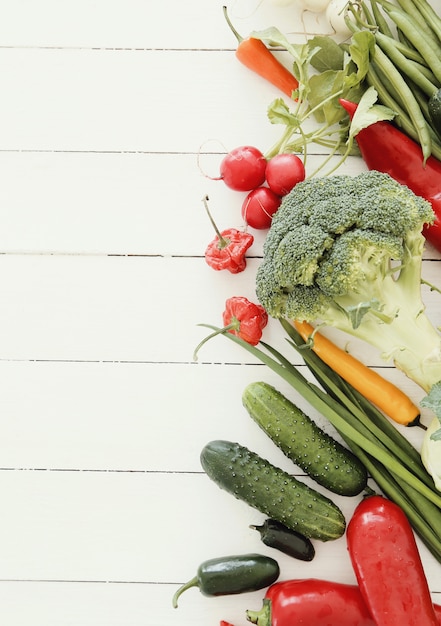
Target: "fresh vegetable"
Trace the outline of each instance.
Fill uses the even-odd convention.
[[[203,201],[209,218],[217,235],[207,246],[205,252],[205,259],[208,265],[217,271],[227,270],[234,274],[242,272],[246,267],[246,253],[254,242],[254,237],[249,233],[233,228],[226,229],[222,231],[219,230],[212,217],[208,208],[208,197],[204,197]]]
[[[228,332],[237,335],[249,343],[255,345],[258,343],[262,335],[263,328],[267,325],[268,317],[264,309],[260,305],[250,302],[247,298],[240,296],[234,296],[226,300],[223,316],[224,327],[229,327]]]
[[[362,596],[377,626],[395,626],[399,624],[405,626],[436,626],[437,620],[432,603],[430,592],[412,529],[402,509],[394,503],[382,496],[367,496],[357,507],[348,525],[346,535],[349,554]]]
[[[314,328],[306,322],[295,321],[294,324],[296,329],[317,355],[345,380],[362,393],[365,397],[376,405],[397,423],[409,426],[419,424],[420,418],[420,410],[410,399],[410,398],[394,385],[358,360],[347,352],[339,348],[331,341],[319,332],[315,332]]]
[[[394,125],[387,121],[379,121],[364,128],[359,125],[357,114],[357,105],[345,99],[340,99],[341,104],[353,120],[354,128],[361,128],[356,133],[355,137],[364,161],[369,169],[387,173],[397,181],[411,189],[415,194],[424,198],[431,204],[434,214],[434,219],[430,220],[424,227],[423,232],[427,240],[441,251],[441,161],[431,155],[424,165],[421,147]]]
[[[435,558],[441,563],[441,538],[438,530],[441,526],[441,495],[436,489],[433,481],[424,467],[420,454],[392,423],[371,403],[320,359],[313,351],[305,349],[305,343],[290,322],[282,319],[281,323],[287,333],[289,343],[299,353],[319,384],[311,383],[291,361],[279,351],[261,340],[261,347],[253,346],[230,334],[225,335],[267,366],[284,380],[333,425],[348,446],[361,461],[371,476],[386,496],[398,504],[405,512],[413,527]],[[212,330],[216,333],[216,326],[204,325]]]
[[[218,596],[243,593],[259,590],[270,585],[276,581],[280,574],[278,562],[268,556],[252,553],[251,554],[237,555],[213,558],[206,561],[199,565],[196,575],[175,592],[172,602],[174,608],[178,607],[178,600],[182,593],[192,587],[198,587],[202,594],[208,596]]]
[[[397,367],[426,389],[441,379],[441,337],[425,313],[421,292],[421,265],[425,239],[421,231],[424,224],[433,222],[433,212],[429,203],[387,174],[371,170],[354,176],[344,175],[308,179],[300,183],[284,198],[269,230],[264,245],[264,256],[256,276],[256,295],[271,317],[303,320],[311,323],[320,320],[322,324],[335,327],[366,341],[380,350],[384,358],[393,359]]]
[[[371,617],[357,586],[316,579],[301,579],[277,582],[269,587],[264,597],[262,609],[258,611],[246,610],[246,616],[249,621],[260,626],[376,626],[374,621]]]
[[[421,457],[425,467],[434,480],[435,485],[440,492],[441,490],[441,397],[441,381],[432,386],[428,394],[424,397],[420,403],[422,407],[427,407],[432,410],[435,415],[425,433],[421,449]]]
[[[272,440],[289,458],[319,484],[331,491],[340,495],[353,496],[364,490],[367,484],[367,471],[354,454],[321,429],[316,423],[279,391],[266,382],[255,382],[247,385],[242,394],[242,402],[252,418],[269,436]]]
[[[428,112],[434,128],[441,135],[441,89],[437,89],[428,100]]]
[[[292,153],[278,153],[268,160],[266,171],[266,180],[269,187],[273,192],[279,196],[284,196],[299,182],[305,179],[306,176],[304,163],[300,157]]]
[[[225,620],[221,620],[220,622],[220,626],[233,626],[230,622],[226,622]]]
[[[223,9],[226,20],[231,30],[235,36],[238,42],[238,46],[236,50],[236,58],[245,66],[272,84],[290,98],[292,98],[298,87],[298,80],[274,55],[261,39],[251,36],[245,39],[236,31],[228,17],[227,9],[224,5]]]
[[[270,586],[265,595],[262,609],[258,611],[246,610],[247,618],[250,622],[259,626],[377,626],[370,614],[357,585],[346,584],[324,580],[310,578],[289,580],[277,582]],[[438,617],[438,623],[441,623],[441,606],[433,605]],[[400,626],[407,623],[395,621],[394,626]],[[393,577],[390,582],[395,582],[398,588],[399,584]]]
[[[222,440],[216,440],[206,444],[201,453],[201,464],[208,477],[220,487],[264,514],[279,521],[292,530],[299,532],[309,538],[324,541],[334,540],[342,536],[345,530],[345,519],[340,509],[330,499],[316,491],[244,446],[233,442]]]
[[[253,146],[240,146],[230,151],[222,160],[220,166],[220,177],[227,186],[232,189],[238,191],[249,191],[263,184],[265,180],[265,176],[267,161],[262,152],[257,148]]]
[[[194,360],[197,360],[198,353],[202,346],[210,339],[217,334],[230,333],[253,345],[257,345],[261,339],[263,330],[268,322],[268,316],[265,310],[261,305],[253,303],[243,296],[233,296],[226,300],[223,316],[224,328],[216,329],[213,334],[203,339],[196,348],[193,355]]]
[[[290,529],[283,524],[276,520],[268,518],[261,525],[251,525],[250,528],[259,531],[262,542],[267,545],[297,559],[305,561],[311,561],[315,555],[315,550],[313,544],[310,539],[299,533]]]
[[[347,24],[346,19],[348,12],[348,0],[330,0],[327,4],[325,14],[328,22],[332,28],[335,35],[345,39],[349,37],[351,33],[351,31]]]
[[[241,213],[243,218],[248,226],[257,229],[268,229],[272,221],[272,217],[279,207],[281,202],[281,197],[268,187],[264,186],[260,186],[248,193],[242,204]]]

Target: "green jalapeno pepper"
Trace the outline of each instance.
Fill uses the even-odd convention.
[[[280,575],[279,563],[270,557],[254,553],[244,555],[220,557],[205,561],[198,567],[196,576],[180,587],[173,596],[173,607],[177,609],[179,596],[190,587],[198,587],[202,594],[208,596],[217,596],[244,593],[258,590],[273,584]]]

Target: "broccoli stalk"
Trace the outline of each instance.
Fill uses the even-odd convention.
[[[308,179],[297,185],[282,201],[265,240],[263,260],[257,271],[256,282],[256,296],[271,317],[309,321],[317,326],[331,326],[361,339],[377,348],[385,359],[390,360],[411,379],[427,392],[435,404],[437,431],[431,424],[424,446],[437,444],[436,456],[440,457],[441,435],[441,336],[426,314],[421,291],[422,256],[425,243],[423,228],[434,221],[434,213],[429,203],[384,173],[368,171],[355,176],[343,175]],[[441,490],[441,475],[436,477]]]

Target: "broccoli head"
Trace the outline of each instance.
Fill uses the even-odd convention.
[[[392,357],[397,365],[426,389],[441,378],[441,345],[439,335],[425,314],[421,293],[421,278],[422,258],[425,242],[423,226],[433,222],[434,215],[431,204],[386,174],[370,170],[356,176],[342,175],[308,179],[296,185],[284,198],[274,217],[265,241],[263,260],[257,271],[256,294],[261,303],[271,317],[305,320],[311,323],[333,326],[367,341],[379,349],[387,359]]]

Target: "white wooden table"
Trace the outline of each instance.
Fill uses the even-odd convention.
[[[233,55],[236,42],[223,19],[221,1],[69,0],[0,0],[0,413],[1,417],[0,476],[0,623],[9,626],[216,626],[221,619],[244,626],[246,608],[260,609],[263,592],[212,600],[192,589],[182,596],[178,610],[172,608],[171,597],[179,585],[193,576],[199,563],[214,556],[257,551],[277,557],[284,577],[316,577],[354,583],[344,539],[316,546],[316,559],[306,564],[270,550],[248,526],[264,518],[218,488],[200,471],[199,452],[210,439],[225,438],[239,441],[292,472],[293,468],[243,411],[240,394],[247,383],[262,378],[289,392],[277,378],[222,338],[206,345],[197,364],[192,361],[193,349],[206,332],[197,323],[220,323],[226,297],[242,294],[254,300],[254,279],[264,235],[258,232],[246,272],[235,276],[210,270],[202,255],[213,234],[200,200],[207,193],[219,227],[242,226],[240,207],[242,196],[203,175],[215,176],[224,150],[248,143],[267,151],[281,131],[267,122],[266,108],[278,93],[239,64]],[[229,9],[240,32],[276,25],[300,41],[304,36],[298,11],[238,0]],[[369,349],[351,340],[350,349],[418,399],[422,392]],[[421,545],[421,553],[434,600],[441,602],[440,566]],[[424,277],[440,284],[440,255],[427,248]],[[441,325],[440,296],[427,294],[428,310],[435,324]],[[349,519],[358,499],[335,498]],[[268,326],[266,340],[282,346],[278,325]],[[304,19],[308,32],[327,29],[311,14]],[[343,171],[360,172],[364,166],[357,158],[347,163]],[[421,434],[414,429],[409,435],[418,445]]]

